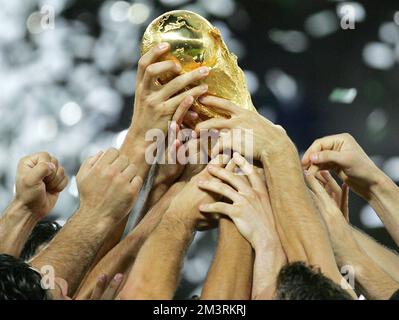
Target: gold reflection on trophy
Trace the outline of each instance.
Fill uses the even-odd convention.
[[[141,54],[145,54],[150,48],[162,42],[168,42],[171,48],[168,54],[163,59],[178,60],[181,64],[184,73],[205,65],[210,68],[210,73],[208,77],[200,82],[209,85],[208,93],[223,98],[230,100],[243,108],[255,111],[246,83],[244,74],[237,62],[237,58],[234,54],[230,53],[220,34],[219,30],[211,25],[205,18],[193,12],[182,10],[178,10],[165,13],[151,22],[144,34],[142,41]],[[223,114],[204,106],[196,100],[192,109],[198,113],[202,121],[213,117],[223,116]],[[161,82],[165,82],[169,79],[161,79]]]

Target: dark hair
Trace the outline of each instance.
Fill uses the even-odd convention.
[[[46,290],[41,287],[41,275],[36,271],[30,268],[28,264],[21,259],[5,254],[0,254],[0,300],[48,300],[49,298]]]
[[[37,252],[38,249],[41,245],[49,243],[51,241],[61,228],[61,227],[57,222],[53,221],[40,221],[35,227],[32,231],[24,247],[20,256],[22,259],[26,261],[33,257]]]
[[[312,266],[308,266],[302,262],[294,262],[283,267],[280,271],[277,279],[276,292],[275,298],[279,300],[352,300],[352,299],[348,292],[330,279],[322,274],[319,269]]]

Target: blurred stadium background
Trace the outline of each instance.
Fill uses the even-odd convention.
[[[350,132],[385,172],[399,182],[399,127],[397,123],[399,119],[399,5],[397,1],[272,0],[268,1],[198,0],[103,1],[91,0],[28,0],[20,1],[0,0],[0,209],[5,208],[12,196],[17,161],[22,156],[33,152],[46,150],[58,157],[66,169],[71,181],[55,208],[53,216],[61,222],[66,220],[77,206],[77,188],[73,177],[83,159],[101,149],[120,145],[130,121],[135,84],[135,73],[141,36],[148,23],[163,12],[179,8],[195,11],[207,18],[220,29],[230,49],[238,56],[240,65],[245,71],[249,88],[259,112],[285,127],[302,153],[317,137],[342,132]],[[178,296],[182,298],[198,294],[212,257],[217,231],[197,234],[187,257]],[[396,248],[371,208],[352,193],[350,218],[353,223],[386,245]],[[355,14],[355,29],[344,29],[340,24],[348,4]]]

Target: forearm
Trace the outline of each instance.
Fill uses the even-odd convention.
[[[278,275],[281,269],[286,263],[287,259],[281,245],[279,242],[275,242],[268,245],[268,246],[256,248],[255,252],[254,275],[252,297],[255,299],[268,300],[272,300],[275,291],[275,287]]]
[[[0,218],[0,253],[5,253],[17,257],[19,257],[30,234],[37,223],[38,220],[25,206],[14,199]]]
[[[395,252],[387,248],[380,244],[375,240],[359,230],[353,227],[351,229],[356,241],[363,250],[373,261],[396,281],[399,282],[399,255]]]
[[[262,158],[263,165],[267,181],[272,208],[275,218],[277,230],[284,250],[289,262],[302,261],[306,262],[311,265],[315,265],[319,266],[324,274],[331,278],[335,282],[340,283],[341,276],[338,271],[326,228],[313,203],[303,177],[303,172],[296,149],[291,143],[287,143],[283,148],[283,152],[270,156],[264,155]]]
[[[353,269],[353,275],[356,281],[360,286],[361,291],[365,295],[367,299],[389,299],[394,292],[399,289],[399,283],[396,281],[377,264],[359,245],[353,236],[348,226],[340,228],[341,231],[336,230],[331,236],[333,244],[337,263],[340,267],[347,266]]]
[[[86,281],[88,277],[92,274],[92,271],[99,262],[116,246],[117,246],[120,241],[127,223],[129,216],[126,216],[116,227],[115,229],[111,231],[109,235],[97,253],[95,258],[91,264],[90,268],[89,268],[80,284],[82,286]],[[79,294],[81,286],[80,288],[76,292]],[[91,294],[91,291],[88,293]]]
[[[51,266],[54,270],[55,276],[62,278],[68,281],[69,289],[69,294],[72,296],[95,258],[97,253],[112,229],[113,222],[104,219],[94,220],[88,218],[78,210],[75,214],[59,232],[52,241],[50,245],[40,252],[31,262],[32,266],[40,270],[45,265]]]
[[[116,246],[95,266],[83,283],[77,296],[78,299],[88,299],[96,285],[97,279],[101,274],[105,274],[111,277],[118,273],[127,274],[134,262],[140,249],[145,241],[153,231],[159,223],[164,213],[167,209],[171,201],[176,194],[184,185],[182,183],[173,185],[160,201],[148,212],[137,226]]]
[[[145,212],[149,211],[162,197],[168,190],[170,187],[170,185],[164,184],[160,184],[158,185],[154,185],[152,189],[146,202],[146,209],[143,211]]]
[[[253,251],[251,246],[245,238],[244,239],[231,220],[227,218],[221,217],[219,224],[219,238],[216,253],[203,288],[201,296],[202,300],[212,299],[231,300],[247,300],[251,298],[252,275],[253,269]]]
[[[140,251],[135,263],[121,292],[118,297],[123,300],[140,299],[172,299],[176,289],[184,256],[193,236],[194,225],[188,225],[180,220],[175,219],[165,216],[161,221],[153,233],[145,243]]]
[[[399,189],[397,185],[388,177],[382,172],[380,172],[379,175],[378,183],[371,187],[371,194],[369,202],[380,218],[397,245],[399,245],[399,214],[398,210],[399,204]]]

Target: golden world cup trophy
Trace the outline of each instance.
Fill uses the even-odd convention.
[[[165,60],[174,60],[180,62],[182,68],[182,72],[188,72],[204,65],[210,69],[209,76],[200,82],[208,84],[208,94],[227,99],[233,102],[239,106],[246,109],[256,111],[246,84],[244,73],[237,63],[237,57],[229,51],[221,36],[220,31],[204,18],[193,12],[182,10],[177,10],[164,13],[150,23],[143,36],[141,47],[141,55],[145,54],[151,47],[160,43],[165,42],[169,43],[171,47],[169,53],[162,58]],[[199,101],[195,101],[193,105],[192,110],[198,113],[200,121],[215,117],[228,116],[202,105]],[[163,79],[159,79],[163,83],[168,81],[168,75]]]

